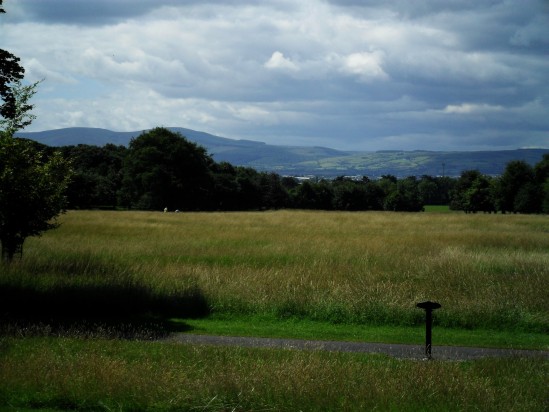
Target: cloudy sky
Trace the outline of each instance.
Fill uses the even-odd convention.
[[[29,82],[44,79],[33,100],[38,118],[26,131],[36,131],[78,126],[133,131],[159,126],[180,126],[237,139],[252,139],[274,144],[321,146],[349,150],[418,149],[441,150],[492,150],[538,147],[549,148],[549,0],[119,0],[3,0],[7,14],[0,15],[0,46],[21,58]]]

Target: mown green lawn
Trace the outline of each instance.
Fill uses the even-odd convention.
[[[281,319],[253,316],[211,316],[204,318],[195,319],[173,320],[188,326],[186,333],[234,336],[267,337],[302,339],[311,340],[323,340],[390,343],[413,344],[423,345],[425,341],[425,326],[380,326],[349,324],[338,324],[300,319]],[[512,330],[484,330],[480,329],[472,330],[436,327],[436,318],[433,330],[433,345],[505,348],[543,350],[549,350],[549,334],[528,332],[519,332]]]

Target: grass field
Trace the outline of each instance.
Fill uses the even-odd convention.
[[[544,216],[498,215],[363,213],[278,211],[259,213],[205,213],[71,212],[63,216],[61,228],[26,242],[24,259],[11,266],[3,276],[2,282],[38,292],[41,297],[57,293],[58,300],[70,295],[86,300],[95,298],[94,294],[115,294],[121,303],[115,310],[131,307],[132,299],[147,298],[152,306],[157,296],[166,305],[173,304],[172,315],[199,315],[207,313],[248,315],[269,314],[280,318],[295,317],[328,322],[379,325],[415,325],[423,322],[423,313],[415,308],[416,303],[428,299],[440,302],[444,308],[436,313],[438,325],[443,327],[508,329],[549,333],[549,316],[547,312],[549,261],[549,220]]]
[[[0,310],[4,315],[0,367],[0,401],[15,408],[150,410],[303,410],[542,410],[547,407],[548,364],[541,360],[497,359],[460,363],[399,361],[378,356],[192,347],[111,339],[115,336],[142,338],[162,331],[168,319],[183,319],[170,326],[214,333],[262,329],[259,334],[356,340],[381,334],[380,340],[404,342],[420,337],[424,314],[414,306],[422,300],[436,300],[444,306],[434,314],[437,333],[447,343],[464,344],[468,339],[486,346],[547,348],[549,329],[549,221],[546,216],[500,215],[469,215],[454,213],[358,213],[291,211],[232,213],[179,213],[72,211],[61,217],[61,228],[25,242],[24,258],[0,269]]]
[[[464,212],[450,210],[449,206],[445,205],[427,205],[425,206],[424,207],[424,211],[428,213],[462,213]]]
[[[0,402],[18,411],[25,409],[129,411],[154,410],[191,411],[363,411],[367,410],[400,411],[543,411],[547,400],[547,364],[535,359],[487,359],[471,362],[430,362],[398,360],[375,355],[342,354],[338,353],[176,345],[134,341],[35,338],[7,341],[0,357]]]

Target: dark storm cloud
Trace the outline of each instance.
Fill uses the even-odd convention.
[[[17,7],[21,8],[24,14],[24,18],[47,23],[93,25],[112,24],[141,16],[163,7],[191,7],[199,5],[237,6],[248,4],[254,4],[254,0],[18,0]]]
[[[55,0],[19,0],[20,4],[18,6],[22,8],[25,13],[27,18],[44,23],[54,23],[84,25],[93,25],[110,24],[125,20],[129,18],[134,18],[147,13],[159,7],[166,6],[174,6],[182,3],[176,0],[159,0],[155,1],[147,0]]]

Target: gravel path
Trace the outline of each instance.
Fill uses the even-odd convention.
[[[305,350],[318,350],[363,353],[377,353],[389,355],[397,358],[424,359],[424,346],[416,345],[332,341],[321,341],[289,339],[221,336],[199,335],[179,333],[171,336],[165,341],[188,344],[231,346],[262,348],[290,349]],[[432,346],[432,358],[439,360],[469,360],[487,357],[507,357],[511,356],[532,357],[538,357],[542,359],[549,359],[549,351],[502,349],[444,346]]]

